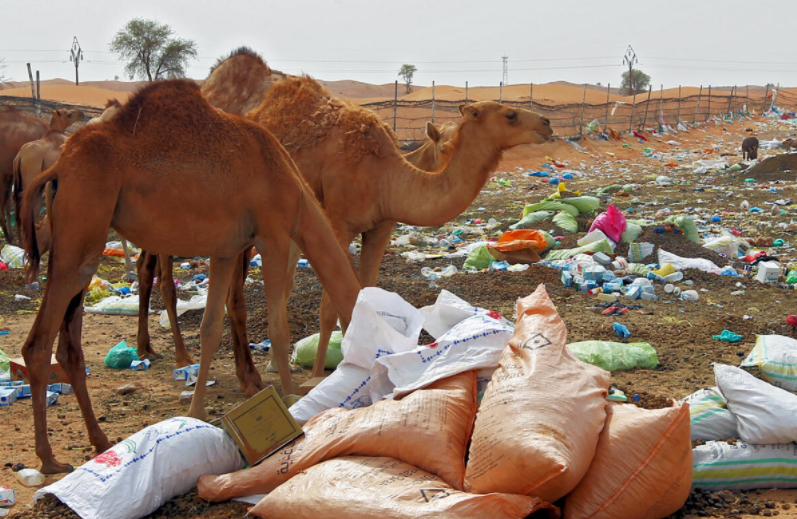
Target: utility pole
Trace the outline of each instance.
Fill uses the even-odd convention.
[[[623,65],[628,65],[629,69],[629,74],[628,78],[629,84],[629,91],[628,95],[633,95],[635,91],[633,77],[633,65],[638,63],[637,57],[632,47],[629,44],[623,59]]]
[[[503,85],[508,85],[508,61],[509,57],[507,56],[502,56],[503,65],[502,82]]]
[[[79,76],[78,71],[79,63],[84,60],[82,50],[76,36],[73,39],[72,46],[70,52],[70,62],[74,63],[76,74],[76,86],[79,86]]]

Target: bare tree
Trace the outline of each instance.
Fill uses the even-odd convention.
[[[197,57],[197,50],[196,43],[192,40],[173,37],[174,32],[169,25],[161,24],[156,21],[135,18],[116,34],[109,46],[111,51],[119,56],[120,61],[126,61],[125,71],[131,79],[137,77],[151,81],[172,78],[185,77],[188,60]]]
[[[412,91],[412,82],[414,74],[417,70],[415,66],[410,64],[404,64],[399,71],[398,75],[402,78],[405,84],[405,93],[410,94]]]
[[[6,69],[7,65],[5,64],[5,60],[4,58],[0,58],[0,84],[5,82],[10,81],[10,77],[6,77],[4,71]]]

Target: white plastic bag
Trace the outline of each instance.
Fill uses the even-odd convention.
[[[698,441],[715,440],[721,438],[738,438],[737,420],[727,408],[727,404],[717,387],[706,389],[701,389],[686,397],[683,401],[689,404],[691,432],[691,441]]]
[[[90,313],[106,315],[126,315],[137,316],[139,311],[139,295],[132,295],[125,298],[117,296],[111,296],[104,299],[91,307],[85,307],[84,310],[86,313]],[[154,313],[150,309],[148,313]]]
[[[351,409],[368,406],[374,401],[390,393],[393,388],[386,371],[373,375],[371,371],[376,359],[398,353],[416,349],[423,322],[423,318],[419,311],[396,294],[374,287],[363,288],[358,297],[352,314],[352,318],[341,345],[344,360],[333,373],[288,409],[296,420],[303,423],[322,411],[335,407]]]
[[[703,246],[725,256],[732,260],[736,259],[738,255],[738,239],[732,236],[727,235],[709,239]]]
[[[384,357],[377,359],[374,372],[381,368],[385,370],[391,382],[396,386],[392,394],[397,397],[428,385],[436,381],[466,371],[487,368],[497,368],[503,350],[513,335],[513,328],[500,321],[484,315],[476,315],[463,320],[443,335],[433,344],[420,346],[413,350]]]
[[[658,264],[663,265],[670,262],[677,270],[696,269],[706,272],[713,273],[718,273],[722,270],[715,264],[709,260],[700,258],[684,258],[665,251],[661,248],[658,249]]]
[[[83,519],[136,519],[148,515],[174,496],[185,493],[195,486],[202,474],[223,474],[242,468],[243,460],[235,444],[222,429],[192,418],[176,417],[145,428],[96,457],[55,483],[39,490],[33,496],[34,503],[48,494],[53,494],[72,509]]]
[[[797,340],[779,335],[758,335],[755,346],[746,359],[742,362],[741,366],[759,366],[765,379],[772,384],[788,391],[797,391]]]
[[[191,310],[204,310],[207,304],[207,294],[193,295],[188,301],[177,299],[176,309],[178,317]],[[162,310],[159,319],[159,323],[161,327],[168,328],[170,327],[170,322],[167,311]]]
[[[794,469],[797,464],[797,443],[755,445],[740,441],[733,445],[723,442],[711,441],[693,449],[693,486],[714,490],[738,490],[768,488],[797,488],[797,473]]]
[[[496,312],[473,306],[447,290],[442,290],[434,304],[419,309],[424,318],[423,328],[436,340],[466,318],[477,315],[486,315],[514,329],[514,324],[504,318]]]
[[[737,417],[739,437],[746,442],[757,444],[773,444],[797,441],[797,396],[756,378],[738,367],[719,364],[715,364],[714,369],[717,386],[727,401],[728,409]]]

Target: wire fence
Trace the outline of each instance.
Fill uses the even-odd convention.
[[[49,124],[52,111],[57,110],[66,110],[73,109],[82,110],[86,116],[83,121],[73,124],[66,132],[68,135],[85,125],[89,118],[99,116],[105,109],[82,105],[78,105],[46,100],[39,100],[28,97],[0,96],[0,106],[12,106],[24,113],[39,117]]]

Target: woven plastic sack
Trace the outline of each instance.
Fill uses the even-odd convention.
[[[613,205],[609,205],[606,211],[597,216],[590,227],[589,232],[599,229],[605,233],[609,238],[615,242],[621,242],[622,234],[627,228],[625,215]]]
[[[84,312],[89,313],[108,315],[125,315],[138,316],[139,308],[139,295],[134,295],[124,298],[117,296],[108,297],[90,307],[84,307]],[[149,313],[153,313],[150,309]]]
[[[725,400],[717,387],[699,390],[685,398],[684,402],[689,404],[691,431],[691,440],[699,441],[715,440],[719,438],[738,438],[737,420],[728,409]]]
[[[305,367],[311,368],[314,364],[320,338],[320,334],[313,334],[297,342],[291,360],[292,363]],[[326,356],[325,369],[334,370],[343,360],[343,355],[341,349],[341,343],[344,335],[339,331],[334,331],[331,335]]]
[[[578,196],[580,197],[562,198],[559,201],[564,204],[575,206],[581,214],[587,214],[597,210],[600,206],[600,199],[592,196]]]
[[[26,263],[24,249],[8,244],[6,244],[0,251],[0,261],[7,265],[7,267],[11,269],[16,268],[22,268]]]
[[[621,241],[624,243],[631,243],[637,240],[643,231],[642,227],[634,223],[626,222],[626,229],[621,235]]]
[[[478,412],[470,449],[465,482],[466,491],[478,493],[501,492],[536,496],[551,503],[571,492],[588,470],[606,417],[605,409],[610,377],[606,371],[578,360],[566,347],[566,328],[544,286],[540,285],[533,294],[518,301],[516,311],[518,318],[513,338],[503,352],[500,364],[487,387]]]
[[[646,242],[642,242],[640,243],[629,243],[628,256],[631,261],[635,263],[640,263],[647,257],[652,254],[655,248],[654,244]]]
[[[621,343],[606,341],[583,341],[566,345],[569,349],[578,359],[611,372],[618,370],[628,370],[640,368],[654,368],[658,366],[658,361],[656,351],[650,344],[641,342],[637,343]]]
[[[467,318],[478,315],[488,316],[499,321],[504,325],[514,328],[514,324],[504,318],[497,312],[474,306],[450,292],[446,290],[441,290],[434,304],[422,308],[418,311],[424,318],[423,328],[435,339],[439,338]]]
[[[513,230],[537,227],[537,223],[546,220],[555,214],[553,211],[535,211],[524,215],[518,222],[508,227]]]
[[[690,494],[692,478],[692,449],[689,434],[688,403],[673,407],[654,410],[641,409],[633,405],[609,405],[604,431],[601,434],[596,453],[589,470],[576,489],[565,498],[564,519],[613,519],[617,518],[638,519],[657,519],[669,516],[681,508]]]
[[[555,519],[559,517],[558,509],[533,497],[502,494],[474,495],[453,489],[438,477],[406,463],[387,457],[344,457],[330,460],[315,466],[295,476],[260,501],[250,512],[254,516],[271,519],[311,519],[328,518],[363,519],[424,519],[432,517],[436,519],[523,519],[536,511],[549,510],[548,518]]]
[[[563,249],[551,250],[546,256],[545,260],[567,259],[586,252],[602,252],[608,254],[613,254],[613,248],[607,239],[603,239],[583,246],[571,249]]]
[[[200,475],[225,473],[236,470],[243,465],[243,460],[235,444],[222,429],[192,418],[176,417],[145,428],[115,445],[55,483],[36,491],[33,498],[35,502],[51,493],[67,505],[83,519],[138,519],[153,512],[174,496],[186,493],[197,484]]]
[[[469,270],[473,269],[478,270],[483,270],[489,267],[492,262],[497,261],[495,257],[492,255],[487,247],[483,245],[474,249],[468,256],[462,267],[463,270]]]
[[[356,410],[331,409],[316,416],[303,427],[305,435],[287,445],[255,467],[230,474],[201,478],[198,487],[200,497],[213,501],[222,501],[241,496],[271,492],[300,472],[328,459],[350,455],[387,456],[409,463],[438,476],[452,487],[461,490],[465,471],[465,458],[476,408],[476,372],[470,371],[437,382],[425,389],[415,391],[402,400],[382,400],[369,407]]]
[[[699,234],[695,222],[691,217],[684,215],[675,215],[667,218],[665,222],[673,223],[683,230],[687,238],[696,243],[700,243]]]
[[[779,335],[758,335],[755,346],[741,365],[746,367],[753,366],[759,367],[765,379],[774,385],[786,390],[793,392],[797,391],[797,340]]]
[[[739,437],[746,442],[757,444],[776,444],[797,441],[797,396],[754,377],[740,368],[715,363],[714,369],[717,386],[726,400],[728,408],[736,417],[738,424]]]
[[[521,217],[533,212],[542,211],[564,211],[574,217],[579,215],[579,209],[574,205],[562,203],[561,201],[543,200],[537,203],[525,206],[521,215]]]
[[[128,369],[133,361],[139,360],[138,354],[136,349],[128,347],[126,341],[123,340],[112,348],[105,357],[104,362],[105,365],[113,369]]]
[[[8,372],[10,368],[10,359],[7,355],[6,353],[1,350],[0,351],[0,373]]]
[[[541,260],[539,254],[547,249],[548,243],[545,237],[545,233],[538,230],[511,230],[504,233],[497,242],[488,244],[487,246],[493,256],[502,261],[507,261],[511,264],[516,264],[521,263],[526,264],[535,263]]]
[[[555,215],[552,221],[556,225],[562,229],[568,232],[578,232],[578,223],[574,216],[565,211],[561,211]]]
[[[797,488],[797,472],[794,468],[797,464],[797,444],[792,442],[784,444],[755,445],[739,441],[732,445],[725,442],[710,441],[693,449],[693,486],[709,490],[741,490],[771,488]]]

